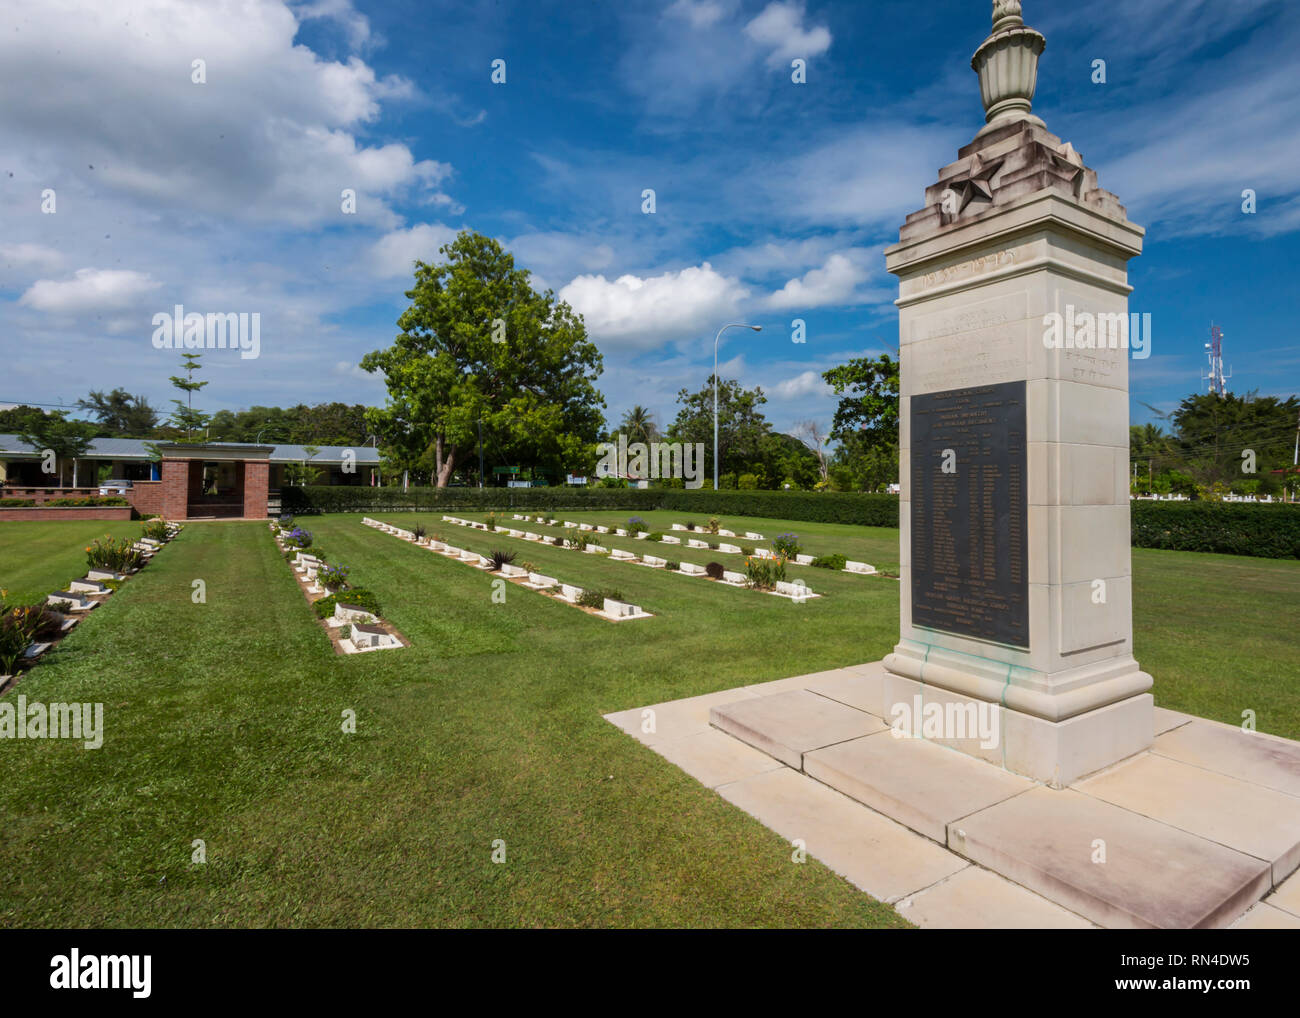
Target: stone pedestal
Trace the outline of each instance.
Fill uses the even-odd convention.
[[[946,729],[938,740],[1057,787],[1142,750],[1152,743],[1151,679],[1132,657],[1128,453],[1128,348],[1150,340],[1129,330],[1127,261],[1141,252],[1143,234],[1073,149],[1023,113],[991,122],[926,191],[926,207],[910,216],[885,259],[900,283],[901,638],[886,664],[884,716],[888,720],[896,703],[943,702],[953,717],[960,709],[1001,711],[1001,743],[991,750]]]

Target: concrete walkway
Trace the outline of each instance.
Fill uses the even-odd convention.
[[[1300,929],[1300,825],[1300,744],[1157,708],[1154,748],[1058,791],[971,757],[919,739],[895,738],[879,712],[882,665],[874,662],[609,714],[608,720],[791,842],[801,841],[808,853],[922,928],[1238,927]]]

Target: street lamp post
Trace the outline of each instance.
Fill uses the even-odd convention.
[[[718,490],[719,476],[718,441],[718,345],[722,332],[731,327],[748,328],[759,333],[763,327],[741,323],[730,323],[722,327],[715,336],[713,384],[714,391],[713,422],[714,439],[713,443],[714,491]]]

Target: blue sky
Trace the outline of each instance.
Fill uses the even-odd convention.
[[[783,430],[808,417],[828,424],[834,405],[819,373],[851,357],[889,351],[897,341],[896,288],[881,255],[927,186],[984,122],[969,57],[988,32],[990,4],[979,0],[809,3],[726,0],[614,3],[212,0],[17,0],[0,17],[0,133],[7,141],[0,174],[0,402],[70,403],[90,389],[123,386],[166,408],[178,355],[151,346],[152,315],[181,302],[188,310],[260,312],[262,356],[206,353],[205,410],[327,400],[382,403],[383,383],[355,367],[362,354],[391,343],[414,258],[436,259],[438,247],[464,226],[498,237],[535,276],[578,308],[605,357],[604,390],[611,422],[636,401],[671,422],[677,389],[702,387],[711,367],[713,333],[725,321],[755,321],[765,331],[724,336],[723,374],[768,391],[767,416]],[[1300,260],[1300,8],[1282,0],[1098,0],[1089,4],[1025,0],[1025,20],[1047,36],[1034,111],[1077,150],[1147,231],[1145,254],[1130,264],[1131,310],[1153,313],[1153,356],[1132,363],[1132,421],[1142,422],[1199,388],[1210,321],[1223,327],[1233,390],[1288,395],[1300,389],[1295,266]],[[341,189],[358,191],[357,214],[341,214]],[[807,84],[791,82],[792,58],[807,60]],[[1257,191],[1258,213],[1241,213],[1243,189]],[[807,322],[807,343],[791,343],[792,319]],[[656,214],[641,213],[643,189],[656,191]],[[44,189],[56,191],[57,213],[40,212]],[[495,59],[506,60],[506,84],[490,82]],[[1093,60],[1106,60],[1106,84],[1093,83]],[[192,82],[192,60],[205,60],[206,83]]]

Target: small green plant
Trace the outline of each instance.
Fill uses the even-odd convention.
[[[680,562],[676,560],[666,560],[664,568],[668,570],[675,571],[680,569]]]
[[[755,552],[755,547],[746,545],[741,547],[741,553],[747,557],[752,557]]]
[[[653,542],[658,542],[662,541],[663,534],[659,532],[650,532],[647,537],[646,540]]]
[[[585,532],[579,532],[573,536],[567,539],[565,543],[568,548],[584,551],[591,542],[591,540]]]
[[[640,517],[631,517],[628,522],[627,529],[629,536],[634,536],[640,533],[649,531],[649,525]]]
[[[495,531],[497,528],[497,517],[495,512],[490,512],[486,518],[485,523],[489,531]]]
[[[716,517],[711,517],[705,527],[708,533],[714,534],[718,534],[720,527],[720,520]]]
[[[708,562],[705,567],[705,572],[708,577],[715,580],[719,580],[723,579],[724,569],[723,565],[717,562]]]
[[[490,552],[491,567],[492,571],[499,571],[503,565],[512,564],[516,556],[515,552],[497,549]]]
[[[693,522],[687,522],[685,525],[687,530],[693,532],[696,528],[696,524]]]
[[[798,536],[790,531],[779,535],[772,540],[773,551],[786,559],[793,559],[802,552]]]
[[[339,640],[350,639],[351,637],[352,626],[349,624],[344,624],[337,629]]]
[[[427,530],[422,524],[418,524],[413,527],[412,532],[416,541],[418,542],[427,536]]]
[[[838,553],[829,555],[816,557],[812,561],[811,565],[815,567],[841,571],[845,568],[847,561],[846,557]]]
[[[313,536],[311,532],[299,527],[294,526],[284,538],[285,544],[291,547],[299,549],[305,549],[311,546],[313,541]]]
[[[107,535],[102,539],[96,539],[86,548],[88,568],[101,569],[116,572],[127,572],[140,568],[144,562],[143,554],[132,547],[132,543],[127,537],[117,541]]]
[[[719,550],[720,546],[719,542],[714,541],[712,542],[708,542],[708,548],[711,550]]]
[[[782,555],[774,558],[763,558],[755,557],[747,558],[745,562],[746,572],[746,585],[752,588],[762,590],[774,590],[777,582],[784,581],[786,577],[786,560]]]
[[[165,522],[160,519],[153,519],[143,524],[142,529],[142,536],[151,539],[161,541],[167,541],[169,534],[168,529]]]
[[[341,565],[329,565],[318,571],[318,578],[321,584],[332,594],[346,588],[349,567]]]
[[[618,590],[603,589],[584,589],[575,602],[580,606],[598,609],[602,608],[606,599],[621,601],[623,596]]]
[[[357,607],[376,616],[381,615],[381,606],[376,596],[371,592],[363,588],[354,588],[328,595],[314,602],[312,606],[314,611],[319,618],[325,618],[333,615],[336,605],[340,603]]]

